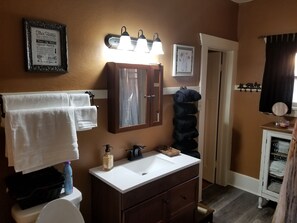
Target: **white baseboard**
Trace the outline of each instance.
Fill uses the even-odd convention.
[[[253,178],[249,176],[238,173],[231,171],[229,171],[229,185],[233,186],[240,189],[251,193],[256,195],[260,194],[258,193],[259,187],[259,179]]]

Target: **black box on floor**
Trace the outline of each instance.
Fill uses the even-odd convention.
[[[64,177],[62,173],[61,173],[53,167],[49,167],[51,168],[47,168],[27,174],[17,173],[6,178],[6,183],[8,190],[9,194],[16,200],[20,207],[20,208],[24,209],[29,208],[42,203],[48,202],[57,198],[60,196],[61,190],[64,183]]]

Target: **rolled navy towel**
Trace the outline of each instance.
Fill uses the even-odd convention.
[[[174,101],[178,103],[186,102],[190,102],[197,101],[201,99],[201,97],[200,93],[194,90],[190,89],[180,89],[173,95]]]
[[[195,138],[199,135],[197,130],[196,128],[192,128],[187,131],[181,132],[175,129],[173,134],[173,138],[178,141],[189,140]]]
[[[191,129],[196,127],[197,123],[197,119],[196,116],[192,115],[185,115],[187,116],[179,117],[174,117],[173,120],[174,127],[181,132],[191,130]]]
[[[176,103],[174,104],[174,108],[175,116],[178,117],[179,117],[191,114],[195,114],[199,111],[198,110],[195,104],[193,103]]]
[[[185,151],[181,152],[183,153],[190,156],[200,159],[200,152],[199,154],[198,150],[194,149],[196,150],[189,151]]]
[[[189,140],[185,140],[178,142],[177,140],[172,146],[172,147],[180,150],[181,152],[186,151],[191,151],[198,148],[198,143],[193,139]]]

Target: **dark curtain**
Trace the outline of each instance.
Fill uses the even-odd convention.
[[[295,59],[295,55],[297,51],[297,34],[288,34],[278,35],[268,36],[266,42],[266,60],[263,78],[262,83],[262,88],[259,109],[261,112],[265,112],[272,113],[272,107],[274,103],[279,102],[284,102],[288,107],[288,113],[291,113],[294,83],[294,75]]]

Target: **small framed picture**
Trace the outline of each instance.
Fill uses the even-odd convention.
[[[173,76],[193,76],[194,64],[194,58],[195,48],[191,46],[189,46],[174,44],[173,47]]]
[[[66,26],[62,24],[33,20],[23,19],[23,23],[25,39],[25,67],[26,71],[37,72],[49,72],[64,73],[68,72],[68,58],[67,45]]]

